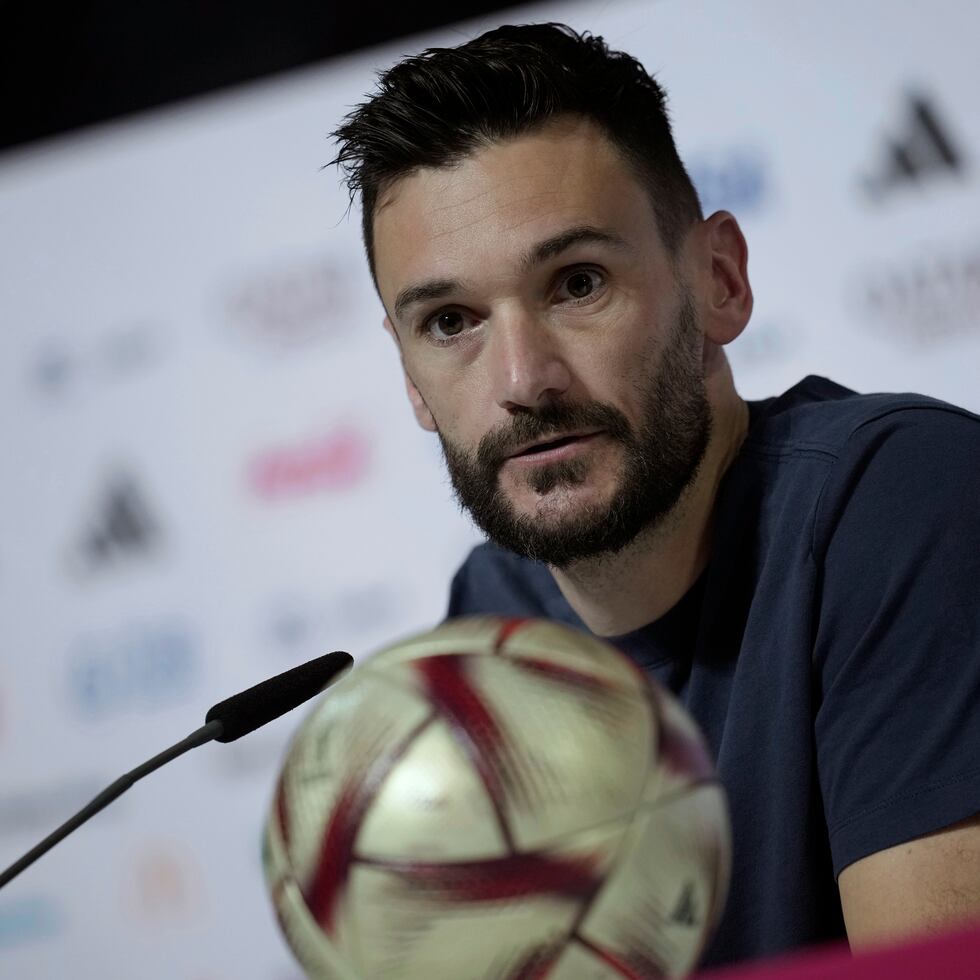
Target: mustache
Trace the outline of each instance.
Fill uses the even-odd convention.
[[[573,405],[550,403],[539,409],[523,409],[512,421],[489,432],[480,441],[476,456],[481,469],[494,472],[502,466],[506,459],[528,442],[559,438],[574,431],[585,429],[601,429],[617,440],[627,441],[632,433],[629,422],[623,413],[611,406],[600,402],[590,402]]]

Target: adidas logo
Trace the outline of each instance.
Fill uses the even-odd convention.
[[[71,564],[76,572],[90,573],[115,565],[122,559],[154,550],[159,532],[135,483],[127,476],[117,476],[108,485],[98,511],[73,550]]]
[[[965,166],[963,158],[934,104],[921,95],[911,95],[908,101],[908,118],[901,136],[887,140],[885,157],[876,174],[864,178],[863,185],[865,192],[872,200],[879,201],[898,188],[918,184],[938,176],[963,173]]]
[[[689,881],[685,884],[676,906],[670,917],[671,921],[687,927],[692,927],[699,924],[699,918],[693,883]]]

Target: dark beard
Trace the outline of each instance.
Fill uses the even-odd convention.
[[[701,336],[690,296],[685,293],[658,370],[650,376],[640,429],[636,432],[622,412],[610,405],[597,402],[573,405],[553,401],[538,409],[522,409],[510,423],[483,436],[474,458],[439,434],[452,485],[459,502],[490,540],[519,555],[560,568],[577,561],[615,554],[635,539],[640,532],[661,523],[694,478],[703,459],[710,436],[711,418],[701,362]],[[599,429],[622,445],[624,459],[620,483],[607,506],[593,506],[573,518],[552,521],[517,514],[498,482],[499,471],[510,454],[527,442],[585,429]],[[583,484],[593,463],[586,457],[536,467],[527,477],[528,485],[541,495],[561,487]]]

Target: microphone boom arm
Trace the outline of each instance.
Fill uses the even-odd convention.
[[[185,738],[117,779],[74,815],[0,874],[0,889],[59,842],[118,797],[140,779],[193,748],[197,747],[221,736],[223,729],[223,723],[215,718]]]
[[[270,678],[213,706],[207,713],[204,725],[182,740],[120,777],[83,808],[0,874],[0,889],[59,842],[118,797],[138,780],[191,749],[213,740],[224,742],[234,741],[291,710],[320,693],[353,665],[353,657],[344,651],[334,651]]]

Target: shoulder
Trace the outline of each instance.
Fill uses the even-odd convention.
[[[903,545],[895,536],[903,528],[910,538],[903,542],[906,551],[912,539],[929,535],[935,540],[946,538],[970,513],[976,519],[980,478],[980,417],[964,409],[923,395],[859,395],[860,402],[826,426],[824,444],[833,461],[820,492],[814,527],[814,545],[818,552],[831,543],[846,523],[858,538],[891,538],[887,551]]]
[[[923,510],[932,510],[935,520],[960,510],[975,511],[976,487],[980,481],[980,418],[969,410],[917,393],[859,394],[824,378],[808,377],[779,397],[752,404],[753,421],[742,452],[747,463],[766,466],[766,494],[786,495],[811,515],[812,550],[819,558],[840,529],[844,515],[851,515],[850,528],[866,539],[875,527],[887,535],[889,521],[921,524]]]
[[[756,418],[746,442],[747,452],[804,452],[821,453],[832,459],[875,445],[881,432],[916,431],[913,438],[923,439],[927,447],[930,435],[943,441],[980,437],[980,417],[962,408],[925,395],[914,393],[884,393],[860,394],[824,378],[809,376],[779,397],[756,404]]]

